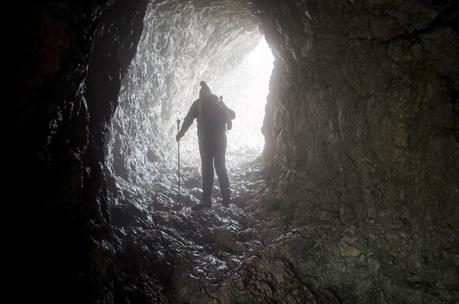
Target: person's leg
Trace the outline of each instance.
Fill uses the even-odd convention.
[[[215,143],[216,143],[215,148],[215,156],[214,162],[215,168],[218,178],[223,200],[223,204],[227,206],[230,201],[230,185],[225,163],[225,157],[227,142],[226,133],[222,133],[216,138]]]
[[[213,160],[212,149],[211,143],[208,136],[202,135],[199,138],[199,148],[201,160],[202,168],[202,201],[203,204],[211,204],[211,193],[213,185],[214,175]]]

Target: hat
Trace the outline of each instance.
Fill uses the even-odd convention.
[[[206,83],[205,81],[201,81],[200,83],[201,87],[199,94],[200,97],[207,96],[205,95],[209,95],[211,94],[211,90],[210,89]]]

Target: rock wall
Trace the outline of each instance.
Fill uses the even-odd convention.
[[[458,103],[459,75],[457,54],[459,50],[457,23],[458,6],[451,1],[291,1],[279,3],[272,1],[259,3],[267,40],[276,51],[277,59],[264,126],[266,142],[264,157],[268,173],[279,185],[273,195],[279,197],[270,203],[272,209],[279,209],[301,232],[287,242],[288,254],[303,277],[337,291],[343,302],[381,303],[452,302],[459,297],[454,288],[458,283],[458,183]]]
[[[7,38],[9,42],[7,67],[10,75],[7,85],[13,97],[11,116],[12,120],[11,156],[7,166],[9,179],[6,196],[15,200],[9,205],[16,216],[11,226],[11,265],[10,281],[17,289],[12,289],[15,302],[41,301],[51,303],[101,303],[112,302],[114,296],[109,290],[113,280],[108,274],[113,258],[113,249],[110,244],[111,232],[107,222],[104,189],[102,142],[107,122],[116,103],[107,96],[117,96],[120,84],[106,84],[104,76],[112,74],[121,77],[132,57],[132,49],[141,33],[145,1],[84,1],[76,3],[65,1],[23,2],[7,5],[6,9],[11,17]],[[106,52],[100,62],[96,58],[102,47],[95,42],[95,36],[101,36],[104,31],[112,33],[106,38],[110,42],[104,45]],[[96,96],[94,86],[100,90]]]

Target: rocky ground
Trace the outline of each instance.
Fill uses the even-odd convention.
[[[200,182],[198,176],[185,172],[187,178],[181,195],[157,188],[148,195],[144,196],[134,189],[124,189],[125,200],[119,205],[111,206],[112,221],[117,238],[116,243],[117,260],[122,267],[118,269],[118,301],[129,303],[133,301],[144,303],[160,302],[197,303],[293,303],[320,302],[333,303],[333,294],[317,294],[298,276],[290,260],[277,248],[276,244],[284,242],[289,235],[284,235],[286,226],[281,217],[271,216],[268,222],[259,207],[264,197],[265,185],[259,164],[253,164],[230,174],[234,195],[234,203],[228,208],[223,207],[215,199],[211,209],[196,211],[191,210],[192,205],[198,203],[200,189],[196,187]],[[164,286],[162,290],[157,289],[157,285]]]
[[[233,192],[233,203],[228,209],[220,206],[218,188],[214,185],[214,196],[212,208],[198,211],[191,210],[191,206],[198,203],[200,195],[200,177],[196,169],[184,169],[184,181],[180,195],[164,186],[156,185],[147,191],[120,184],[123,199],[116,205],[111,206],[111,217],[115,238],[114,242],[116,289],[114,303],[375,303],[455,303],[454,287],[447,285],[455,281],[455,269],[448,268],[431,270],[426,258],[415,252],[409,256],[404,256],[395,248],[386,248],[391,241],[367,240],[362,236],[361,227],[340,223],[338,214],[336,218],[322,210],[317,218],[304,221],[308,214],[292,214],[288,216],[277,194],[272,190],[277,188],[264,179],[259,162],[252,162],[239,167],[230,173]],[[372,231],[387,230],[385,234],[388,238],[406,238],[406,244],[413,241],[394,227],[382,227],[376,222]],[[309,202],[311,210],[305,213],[316,214],[320,208]],[[430,282],[421,278],[428,272],[431,278]],[[391,256],[384,256],[383,251],[391,251]]]

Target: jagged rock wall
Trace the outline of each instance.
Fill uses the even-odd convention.
[[[165,2],[151,1],[145,16],[143,33],[128,72],[122,83],[118,99],[119,105],[114,116],[107,146],[107,166],[110,174],[116,176],[121,183],[126,182],[147,187],[159,183],[172,187],[176,182],[176,147],[175,136],[177,132],[176,119],[185,115],[192,102],[198,98],[199,80],[205,80],[211,85],[219,82],[219,78],[240,62],[243,57],[257,42],[255,38],[259,36],[255,17],[241,4],[234,1],[216,1],[209,3],[205,1],[169,1]],[[182,140],[182,163],[190,151],[186,150],[187,141],[196,141],[193,133]],[[196,132],[193,127],[188,133]]]
[[[50,1],[9,3],[5,8],[9,15],[7,70],[10,76],[7,85],[12,96],[12,110],[8,115],[12,117],[11,145],[8,169],[9,181],[5,197],[15,198],[11,205],[15,220],[7,234],[13,234],[11,241],[11,281],[17,288],[12,296],[16,302],[79,303],[101,303],[112,302],[113,294],[109,291],[113,278],[108,275],[114,254],[109,241],[111,234],[105,205],[102,144],[107,123],[116,100],[109,97],[118,95],[119,80],[130,61],[141,32],[146,1],[58,1]],[[99,41],[94,45],[94,36],[105,37],[106,41]]]
[[[459,74],[458,65],[459,39],[457,27],[458,5],[451,1],[316,1],[259,2],[267,40],[276,51],[277,61],[271,83],[271,93],[264,125],[266,144],[264,153],[265,163],[271,177],[278,181],[277,198],[269,203],[273,210],[280,210],[300,231],[280,248],[286,251],[303,278],[336,291],[344,302],[381,303],[454,302],[459,296],[453,286],[458,286],[459,213],[457,204],[458,190],[458,104]]]

